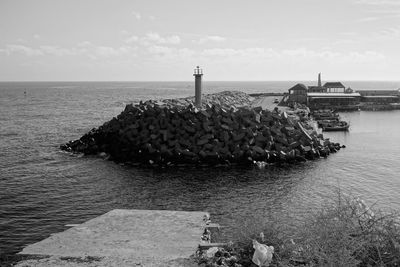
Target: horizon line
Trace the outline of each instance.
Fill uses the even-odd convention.
[[[194,82],[194,80],[0,80],[0,83],[15,82]],[[316,80],[302,80],[296,79],[298,80],[203,80],[203,83],[212,82],[313,82]],[[341,80],[347,82],[400,82],[400,80],[384,80],[380,79],[376,80],[368,79],[363,80],[361,79],[355,79],[353,80]],[[326,81],[332,81],[331,79]],[[338,81],[337,79],[333,81]]]

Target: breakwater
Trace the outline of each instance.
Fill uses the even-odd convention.
[[[201,109],[194,107],[189,98],[183,100],[169,100],[158,102],[150,101],[127,105],[122,113],[97,129],[93,129],[78,140],[73,141],[61,146],[61,149],[72,152],[79,152],[89,155],[99,154],[117,162],[127,162],[154,165],[169,166],[179,164],[205,164],[209,165],[226,164],[251,164],[255,161],[263,161],[269,163],[294,163],[328,156],[330,152],[335,152],[341,148],[340,144],[331,142],[311,129],[307,130],[301,121],[306,118],[288,117],[286,113],[281,113],[247,105],[252,101],[246,94],[238,92],[225,92],[207,96]]]
[[[274,96],[283,96],[284,94],[285,93],[275,92],[268,92],[264,93],[250,93],[249,95],[253,97],[259,97]]]

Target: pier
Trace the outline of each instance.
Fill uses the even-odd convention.
[[[81,224],[73,224],[71,228],[63,232],[54,234],[47,238],[37,243],[29,245],[18,254],[35,256],[43,258],[20,262],[17,266],[90,266],[89,262],[96,264],[92,266],[197,266],[191,257],[199,247],[206,224],[204,218],[209,216],[207,212],[184,211],[147,210],[130,210],[116,209]]]

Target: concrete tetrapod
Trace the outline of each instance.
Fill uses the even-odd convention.
[[[289,117],[285,114],[264,110],[259,107],[254,108],[242,107],[228,109],[216,104],[207,104],[203,109],[199,109],[190,104],[185,107],[177,105],[161,105],[150,101],[134,105],[129,103],[121,114],[97,128],[90,131],[77,140],[61,145],[61,149],[66,151],[83,153],[87,155],[102,154],[117,162],[127,162],[161,166],[168,166],[180,164],[205,164],[209,165],[224,164],[251,164],[255,161],[264,161],[268,163],[293,163],[328,156],[331,152],[335,152],[341,148],[340,144],[331,142],[320,134],[310,130],[305,129],[301,121]]]

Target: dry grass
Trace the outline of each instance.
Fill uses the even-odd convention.
[[[311,214],[295,232],[291,229],[287,229],[283,223],[268,223],[263,230],[259,228],[260,223],[254,223],[245,227],[246,231],[242,233],[244,237],[233,246],[240,257],[240,265],[245,266],[252,266],[251,259],[253,251],[250,239],[256,239],[261,242],[275,247],[274,257],[271,266],[328,266],[337,267],[344,266],[348,267],[355,266],[400,266],[400,227],[398,214],[391,212],[384,213],[378,210],[369,209],[358,199],[346,196],[339,192],[337,199],[334,204],[328,204],[320,210]],[[264,242],[259,235],[260,231],[264,233]]]

